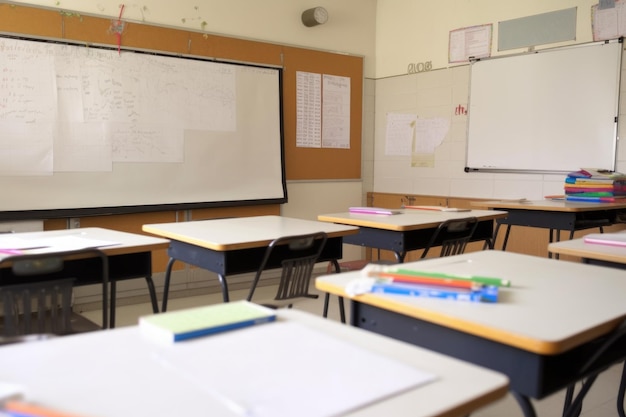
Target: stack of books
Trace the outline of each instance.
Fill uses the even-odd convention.
[[[392,267],[394,268],[363,270],[369,278],[374,278],[369,291],[373,293],[397,294],[410,296],[434,298],[443,298],[461,301],[484,302],[497,302],[498,298],[499,288],[503,286],[510,286],[510,281],[498,278],[479,276],[465,276],[427,271],[420,271],[409,269]]]
[[[569,173],[566,178],[564,188],[566,201],[595,202],[607,202],[626,201],[626,175],[615,171],[588,169],[581,169],[581,170]]]

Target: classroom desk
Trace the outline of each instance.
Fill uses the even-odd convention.
[[[109,279],[111,291],[110,308],[110,326],[115,327],[116,284],[117,281],[139,278],[145,278],[149,289],[154,313],[158,311],[158,303],[152,277],[152,251],[167,248],[168,243],[166,239],[93,227],[91,228],[84,228],[37,232],[28,232],[12,234],[12,236],[35,240],[57,237],[78,235],[82,238],[117,242],[116,245],[106,246],[98,248],[107,255],[109,264]],[[99,259],[89,258],[85,259],[72,259],[65,262],[63,271],[60,272],[60,277],[72,277],[76,279],[75,285],[87,285],[101,283],[100,272],[101,267]],[[20,283],[22,279],[13,275],[10,268],[0,270],[0,285],[4,285]],[[8,255],[0,255],[0,260]]]
[[[229,301],[227,275],[254,272],[258,269],[268,244],[278,237],[313,233],[321,231],[328,233],[328,239],[319,262],[340,260],[342,256],[342,238],[358,231],[356,227],[329,224],[322,222],[278,216],[253,216],[251,217],[228,218],[187,222],[148,224],[143,226],[143,231],[170,239],[168,251],[170,258],[166,271],[165,284],[161,311],[166,311],[171,272],[174,262],[180,261],[200,267],[217,274],[222,290],[223,301]],[[280,259],[270,263],[270,268],[280,267]]]
[[[574,240],[550,243],[548,246],[548,251],[559,255],[568,255],[580,257],[584,263],[592,264],[624,269],[626,266],[626,247],[615,246],[593,243],[585,243],[584,238],[572,239]]]
[[[265,400],[272,402],[274,396],[268,390],[276,386],[285,389],[302,401],[296,404],[286,398],[283,416],[323,416],[312,402],[321,400],[315,393],[335,390],[324,403],[331,403],[334,397],[351,394],[348,383],[338,387],[333,384],[349,382],[352,372],[337,373],[344,365],[333,363],[347,351],[356,350],[434,375],[437,379],[384,398],[370,399],[370,403],[341,415],[359,417],[399,416],[426,417],[456,417],[464,416],[506,395],[509,380],[502,374],[436,353],[344,325],[293,309],[279,309],[277,323],[270,323],[169,345],[160,345],[143,337],[137,326],[56,338],[45,341],[0,347],[0,380],[4,383],[18,383],[28,391],[25,399],[76,415],[108,417],[131,416],[230,416],[253,415],[264,417],[267,413],[236,409],[238,405],[253,406]],[[319,339],[331,340],[334,346],[340,345],[331,352],[318,352],[304,358],[291,347],[303,344],[318,347]],[[304,336],[302,341],[287,337],[277,342],[271,335],[287,324]],[[366,379],[376,381],[378,374],[367,375],[367,364],[362,364]],[[377,389],[376,383],[371,383],[372,389]]]
[[[463,212],[448,212],[429,210],[403,209],[400,214],[390,215],[375,215],[344,212],[318,215],[318,220],[325,222],[355,226],[359,227],[359,233],[344,237],[344,243],[352,244],[377,249],[389,250],[393,252],[398,262],[403,262],[407,252],[424,248],[438,226],[445,220],[473,216],[477,217],[479,222],[474,234],[473,241],[486,241],[491,248],[493,232],[493,220],[505,217],[507,212],[488,210],[474,210]]]
[[[442,299],[370,294],[351,297],[351,325],[366,329],[502,372],[509,377],[511,390],[527,417],[535,414],[530,398],[540,399],[568,386],[591,372],[597,372],[626,358],[626,341],[622,337],[617,346],[606,351],[597,364],[583,375],[578,369],[597,347],[597,342],[618,328],[626,317],[626,304],[624,300],[626,285],[622,271],[595,266],[494,250],[489,250],[442,258],[430,259],[404,264],[408,268],[457,274],[491,276],[511,280],[511,287],[501,289],[498,303],[460,302]],[[360,276],[359,271],[319,277],[316,281],[316,288],[344,297],[350,297],[345,289],[349,282]]]
[[[482,201],[473,203],[476,207],[508,211],[508,216],[498,219],[494,235],[494,242],[502,224],[507,226],[502,248],[505,251],[510,233],[511,226],[523,226],[550,229],[549,242],[560,241],[560,230],[570,231],[570,240],[575,231],[612,225],[618,221],[618,216],[626,210],[626,203],[600,203],[570,202],[563,200],[540,200],[536,201],[526,200],[516,200],[510,201],[501,200],[497,201]]]

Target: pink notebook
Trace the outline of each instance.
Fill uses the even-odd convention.
[[[598,233],[587,235],[583,237],[585,243],[600,244],[613,246],[617,246],[626,247],[626,233]]]

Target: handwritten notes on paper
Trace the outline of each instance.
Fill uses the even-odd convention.
[[[450,129],[450,120],[445,118],[419,118],[414,114],[388,113],[387,118],[385,149],[385,155],[392,156],[411,156],[411,166],[418,167],[434,166],[434,155],[436,147],[440,145]]]
[[[350,78],[324,74],[323,78],[322,123],[322,146],[328,148],[341,148],[348,149],[350,146]]]
[[[0,90],[4,93],[0,99],[0,158],[1,174],[22,175],[50,175],[54,172],[111,171],[113,162],[182,162],[185,129],[231,132],[236,130],[236,82],[234,66],[207,66],[205,62],[161,56],[130,53],[119,54],[111,50],[2,38],[0,42],[0,74]],[[21,166],[30,168],[26,173]]]
[[[297,71],[296,77],[296,108],[297,116],[296,147],[329,148],[339,148],[348,149],[350,145],[350,78],[346,77]]]
[[[396,156],[407,156],[411,154],[411,148],[415,134],[415,129],[417,118],[415,114],[388,113],[387,116],[386,135],[385,148],[385,155]]]
[[[442,143],[450,128],[450,119],[439,117],[435,118],[418,119],[416,126],[416,138],[412,156],[411,167],[429,167],[434,166],[434,159],[435,149]]]

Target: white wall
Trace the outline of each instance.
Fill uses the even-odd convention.
[[[404,0],[378,0],[376,16],[376,78],[405,74],[409,63],[432,61],[433,69],[448,68],[448,43],[449,31],[476,25],[493,24],[492,55],[501,55],[497,50],[498,40],[498,22],[538,14],[577,7],[577,30],[575,43],[588,42],[592,40],[591,23],[591,5],[598,4],[598,0],[526,0],[522,1],[504,0],[448,0],[426,1]],[[504,53],[522,52],[513,50]],[[564,45],[571,42],[559,44]]]
[[[469,173],[464,173],[467,126],[468,116],[454,113],[458,104],[468,108],[469,94],[469,64],[448,64],[448,37],[451,30],[482,24],[493,24],[492,56],[520,53],[527,49],[498,52],[498,22],[553,11],[577,7],[576,41],[545,45],[536,49],[592,42],[591,7],[598,0],[535,0],[518,2],[497,0],[439,0],[435,2],[422,2],[411,0],[378,0],[376,39],[376,84],[373,191],[481,198],[518,198],[541,199],[546,195],[563,193],[564,175]],[[410,167],[410,157],[385,156],[386,116],[387,112],[410,113],[422,118],[442,117],[450,120],[450,129],[440,146],[436,147],[434,165],[430,167]],[[407,75],[408,63],[432,61],[433,71]],[[626,172],[626,147],[618,147],[617,169]],[[626,120],[626,106],[620,105],[620,120]],[[620,123],[618,136],[626,123]],[[622,85],[622,104],[626,94]]]

